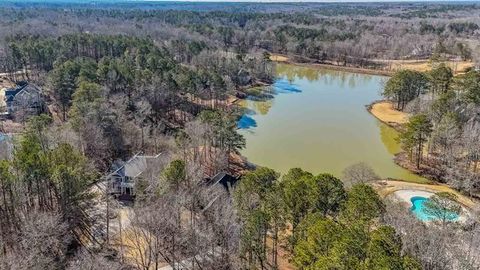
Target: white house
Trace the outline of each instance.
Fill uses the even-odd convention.
[[[121,196],[125,198],[130,199],[134,197],[136,193],[135,186],[135,180],[139,177],[146,171],[154,166],[161,155],[151,156],[137,154],[125,162],[121,161],[114,165],[114,171],[107,176],[108,186],[109,193],[116,196]]]

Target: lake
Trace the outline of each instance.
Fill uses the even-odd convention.
[[[266,100],[247,99],[241,103],[247,110],[238,123],[240,132],[246,139],[246,148],[240,152],[251,162],[284,173],[291,168],[298,167],[316,174],[324,171],[340,177],[345,168],[356,163],[364,162],[371,166],[378,175],[397,179],[413,180],[421,178],[394,164],[393,155],[401,150],[396,140],[398,134],[395,130],[380,122],[367,111],[365,106],[381,98],[381,88],[387,77],[323,69],[318,69],[277,63],[277,79],[269,89],[273,94],[273,98]]]

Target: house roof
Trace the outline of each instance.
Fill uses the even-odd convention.
[[[125,164],[124,169],[125,176],[132,177],[132,178],[136,177],[141,174],[141,173],[147,169],[147,165],[146,158],[145,156],[136,156],[130,160],[129,161],[129,162]]]
[[[149,168],[149,160],[155,160],[161,155],[151,156],[139,155],[137,154],[127,161],[126,162],[122,162],[116,166],[117,169],[109,175],[115,175],[123,177],[127,176],[128,177],[133,178],[137,177]]]
[[[27,85],[22,85],[24,86],[18,86],[14,88],[10,88],[6,90],[5,91],[5,100],[8,101],[13,101],[14,97]]]
[[[25,83],[21,84],[20,83],[17,87],[8,89],[5,92],[5,100],[8,102],[13,101],[17,95],[25,94],[29,93],[30,94],[36,92],[34,93],[38,93],[40,90],[35,86],[31,84]]]
[[[235,185],[238,180],[238,178],[231,175],[225,172],[221,172],[219,173],[218,173],[207,182],[209,184],[207,185],[214,186],[219,185],[223,186],[224,189],[228,191]]]

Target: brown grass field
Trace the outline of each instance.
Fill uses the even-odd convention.
[[[373,104],[370,108],[370,112],[377,118],[381,121],[387,124],[392,125],[402,125],[407,123],[409,116],[407,113],[394,109],[392,103],[388,101],[380,101]]]

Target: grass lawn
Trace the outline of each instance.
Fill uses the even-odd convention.
[[[375,103],[371,106],[370,112],[381,121],[387,123],[393,123],[402,125],[407,123],[408,121],[409,116],[407,113],[394,109],[392,103],[388,101],[383,101]]]
[[[270,60],[277,62],[285,62],[289,60],[288,57],[281,55],[275,54],[271,54],[270,56]]]
[[[391,68],[393,71],[404,69],[413,70],[423,72],[432,70],[432,62],[425,60],[417,61],[419,60],[390,60]],[[456,74],[464,72],[468,68],[473,67],[474,63],[470,61],[446,61],[442,62],[452,69],[455,75]]]

